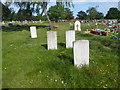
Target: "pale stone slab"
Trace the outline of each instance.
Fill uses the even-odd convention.
[[[67,31],[66,32],[66,48],[72,48],[73,46],[73,41],[75,41],[75,31],[71,30]]]
[[[3,24],[5,24],[4,20],[2,23]]]
[[[57,49],[57,32],[55,31],[47,31],[47,42],[48,50],[53,49]]]
[[[31,34],[31,38],[37,38],[36,26],[35,28],[35,26],[31,26],[30,29]]]
[[[74,42],[74,51],[73,49],[74,55],[74,65],[81,68],[83,65],[89,65],[89,41],[87,40],[78,40]]]
[[[74,26],[74,30],[77,31],[81,31],[81,23],[77,20],[76,22],[75,20]]]

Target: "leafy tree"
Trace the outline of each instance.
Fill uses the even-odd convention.
[[[32,3],[30,2],[15,2],[15,4],[19,9],[17,13],[17,17],[20,17],[16,19],[21,21],[25,20],[32,20],[33,18],[33,16],[32,16],[34,12],[34,8]]]
[[[70,8],[65,8],[65,11],[66,15],[65,19],[69,20],[74,19],[73,13],[74,12],[69,9]]]
[[[13,12],[11,18],[11,20],[16,21],[18,17],[17,18],[17,13]]]
[[[7,3],[3,4],[0,2],[0,4],[2,7],[2,20],[8,21],[11,20],[11,12],[7,5],[5,4]]]
[[[103,19],[104,18],[104,14],[102,12],[98,12],[96,16],[96,19]]]
[[[92,7],[90,8],[86,11],[88,14],[88,16],[90,20],[95,19],[97,14],[98,14],[97,9],[96,11],[97,5],[96,7]]]
[[[110,8],[108,12],[107,13],[105,18],[108,19],[120,19],[120,11],[116,8]]]
[[[32,18],[32,12],[33,11],[29,10],[25,9],[27,10],[19,10],[19,12],[17,14],[17,20],[23,21],[26,20],[31,20]]]
[[[42,10],[41,16],[42,14],[43,16],[43,12],[44,13],[49,23],[51,30],[53,30],[53,26],[47,13],[47,8],[49,1],[50,0],[46,0],[46,2],[27,2],[28,1],[24,2],[14,2],[14,4],[15,4],[22,10],[23,9],[30,8],[28,9],[33,11],[31,12],[35,12],[39,14],[40,14],[40,10]],[[56,2],[56,5],[60,5],[64,6],[65,5],[70,7],[72,4],[72,6],[74,5],[70,2],[66,2],[63,0],[60,1],[62,2]],[[30,3],[29,4],[30,7],[26,7],[29,6],[26,4]]]
[[[78,11],[77,18],[77,19],[81,19],[82,20],[87,19],[87,15],[84,11],[80,11],[79,13]]]
[[[42,17],[40,13],[37,17],[38,17],[38,20],[46,21],[47,19],[45,15],[43,15]]]
[[[36,21],[38,21],[38,17],[37,16],[33,16],[32,15],[31,20]]]
[[[59,20],[65,19],[66,15],[66,14],[65,10],[63,6],[59,6],[55,5],[56,6],[51,6],[48,11],[48,16],[49,14],[50,19],[57,22]]]
[[[47,12],[47,8],[49,1],[49,0],[45,2],[36,3],[38,4],[35,4],[39,6],[40,4],[42,11],[41,15],[43,15],[43,13],[44,13],[49,23],[51,31],[52,29],[53,31],[53,26],[49,17],[48,13]],[[57,2],[56,0],[56,5],[59,6],[65,6],[65,5],[70,7],[72,5],[73,7],[73,3],[71,2],[66,2],[63,0],[60,1],[62,2]],[[41,8],[36,8],[39,9]]]

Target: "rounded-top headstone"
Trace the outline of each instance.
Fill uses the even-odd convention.
[[[76,21],[75,22],[74,27],[75,31],[81,31],[81,24],[78,20]]]

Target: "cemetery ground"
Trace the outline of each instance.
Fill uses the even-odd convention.
[[[47,50],[47,38],[48,24],[46,23],[39,24],[34,24],[37,28],[37,36],[39,36],[35,39],[30,38],[30,31],[29,33],[30,28],[33,24],[26,25],[22,26],[11,26],[11,28],[2,30],[2,59],[3,57],[2,64],[2,84],[3,88],[117,88],[119,79],[118,74],[118,49],[119,47],[118,40],[114,40],[110,38],[113,36],[102,36],[91,34],[84,34],[84,31],[88,28],[89,30],[93,28],[95,28],[95,24],[92,24],[91,27],[87,27],[87,24],[83,23],[82,26],[82,31],[76,31],[76,40],[89,40],[90,44],[90,60],[89,67],[85,66],[81,68],[80,69],[74,66],[73,61],[74,57],[73,56],[73,50],[72,48],[68,49],[65,48],[65,31],[70,30],[69,27],[69,22],[57,22],[59,23],[55,23],[60,27],[55,29],[56,32],[57,30],[58,49],[56,50]],[[99,25],[99,28],[103,29],[104,27],[103,25]]]

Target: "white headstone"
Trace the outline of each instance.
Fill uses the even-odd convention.
[[[38,21],[41,23],[41,20]]]
[[[2,20],[2,24],[5,24],[4,20],[3,22]]]
[[[23,22],[26,24],[28,24],[28,21],[26,20]]]
[[[15,23],[15,21],[12,21],[12,23]]]
[[[57,32],[55,31],[47,31],[47,42],[48,50],[53,49],[57,49]]]
[[[75,41],[75,31],[71,30],[67,31],[66,32],[66,48],[72,48],[73,46],[73,41]]]
[[[81,24],[78,20],[76,21],[75,22],[74,27],[75,31],[81,31]]]
[[[43,23],[41,22],[43,21],[39,20],[40,23]]]
[[[35,28],[35,26],[31,26],[30,29],[31,34],[31,38],[37,38],[36,26]]]
[[[89,65],[89,41],[87,40],[78,40],[74,42],[74,65],[81,68],[83,65]]]

